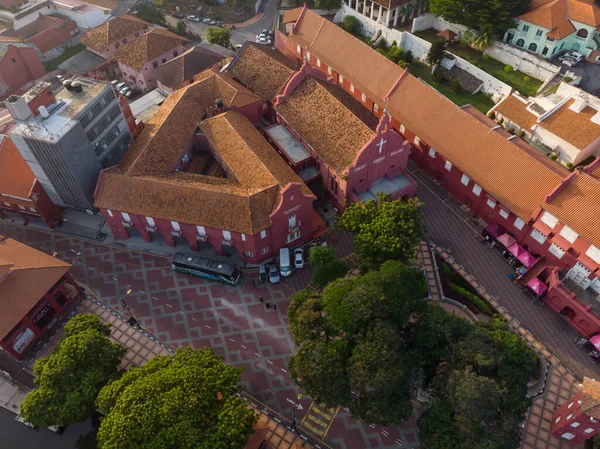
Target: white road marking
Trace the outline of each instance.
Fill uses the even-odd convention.
[[[285,372],[286,374],[287,372],[287,370],[286,370],[282,368],[281,367],[281,371]]]
[[[234,340],[230,338],[228,339],[232,342],[234,342]]]
[[[242,346],[242,348],[246,349],[248,348],[244,345],[240,345]]]
[[[273,362],[269,360],[267,360],[268,363],[272,365],[273,365]]]
[[[259,354],[255,352],[254,354],[259,357],[260,357],[260,354]]]
[[[192,317],[192,320],[197,322],[197,319],[196,319]]]
[[[206,327],[210,329],[211,327],[209,325],[205,325]]]
[[[173,307],[169,304],[166,305],[171,308]]]

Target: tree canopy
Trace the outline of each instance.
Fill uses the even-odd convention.
[[[354,418],[377,424],[390,424],[399,423],[409,415],[412,409],[408,385],[413,367],[410,357],[406,356],[406,343],[405,334],[410,325],[410,318],[419,314],[427,306],[421,300],[426,294],[422,280],[422,274],[398,261],[388,261],[378,270],[357,277],[338,279],[328,285],[323,293],[299,292],[292,297],[288,313],[290,328],[299,347],[289,366],[293,378],[302,378],[301,385],[314,399],[331,407],[342,406],[349,407]]]
[[[350,15],[346,15],[343,19],[343,28],[348,32],[352,34],[356,34],[360,31],[361,27],[360,21],[354,16]]]
[[[445,39],[439,38],[432,43],[430,48],[426,56],[426,60],[427,64],[433,67],[439,64],[442,60],[446,52],[447,43]]]
[[[515,25],[515,18],[525,12],[528,8],[531,0],[429,0],[429,10],[436,15],[441,16],[448,21],[461,24],[473,29],[480,33],[487,33],[491,35],[499,36],[507,30]]]
[[[218,449],[242,449],[253,429],[255,415],[242,399],[236,395],[241,370],[227,365],[221,359],[214,356],[211,349],[194,350],[190,348],[181,348],[172,356],[156,357],[141,367],[131,369],[120,378],[104,387],[98,396],[97,405],[105,415],[98,434],[99,449],[163,449],[167,448],[192,449],[207,447]]]
[[[207,30],[207,39],[209,43],[214,44],[220,45],[228,48],[230,45],[230,30],[226,28],[209,27]]]
[[[340,8],[342,3],[341,0],[315,0],[314,2],[316,9],[331,10],[336,10]]]
[[[357,203],[350,205],[339,218],[336,225],[341,229],[349,231],[355,234],[355,247],[362,267],[376,267],[387,260],[397,260],[406,261],[413,257],[418,243],[422,237],[424,229],[423,215],[420,210],[422,203],[417,199],[410,199],[406,202],[401,200],[389,200],[384,194],[380,194],[377,200]]]
[[[38,387],[27,395],[21,405],[20,412],[24,419],[39,427],[47,427],[53,425],[65,426],[70,424],[84,421],[95,412],[95,401],[101,388],[111,380],[118,376],[118,366],[127,349],[109,340],[110,325],[102,323],[99,316],[92,314],[74,316],[65,326],[64,336],[49,357],[38,360],[34,366],[35,381]]]
[[[335,249],[331,247],[321,246],[315,246],[310,249],[309,260],[311,264],[315,267],[312,277],[312,281],[316,283],[317,285],[322,286],[335,279],[345,275],[347,271],[347,264],[342,260],[336,258],[335,253]]]
[[[137,9],[137,17],[148,22],[162,25],[166,23],[165,18],[165,14],[156,6],[152,3],[142,3]]]

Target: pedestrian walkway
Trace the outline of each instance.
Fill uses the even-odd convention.
[[[299,425],[307,429],[313,434],[317,435],[321,439],[325,438],[340,408],[328,408],[325,406],[319,405],[314,402],[312,402],[307,413]]]

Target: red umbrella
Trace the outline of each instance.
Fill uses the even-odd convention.
[[[508,248],[515,244],[516,240],[511,236],[510,235],[505,233],[505,234],[500,235],[497,239],[497,241],[505,247]]]
[[[508,248],[508,251],[516,257],[516,259],[520,261],[525,267],[529,267],[535,263],[536,259],[531,255],[522,247],[516,243]]]

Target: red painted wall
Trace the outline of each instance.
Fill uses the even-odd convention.
[[[30,47],[16,47],[8,43],[8,48],[6,53],[0,62],[0,77],[11,89],[20,87],[28,82],[33,81],[45,74],[46,72],[34,48]]]
[[[74,37],[76,33],[72,34],[70,33],[77,28],[77,24],[70,20],[64,20],[56,26],[47,29],[33,36],[24,42],[35,44],[42,54],[59,46],[67,42]]]
[[[583,395],[581,391],[569,400],[563,403],[554,413],[552,424],[552,434],[559,438],[563,435],[568,433],[576,435],[568,442],[576,444],[582,443],[590,438],[600,431],[600,421],[592,419],[583,411],[580,401]],[[577,424],[573,428],[573,422]],[[590,433],[585,433],[587,429]]]

